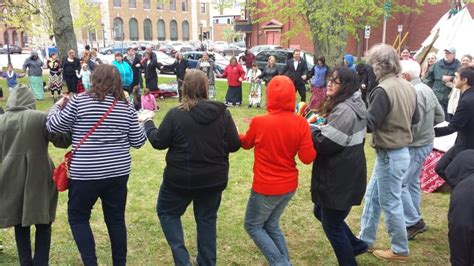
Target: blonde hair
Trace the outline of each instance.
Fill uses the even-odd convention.
[[[187,111],[191,110],[195,106],[197,105],[199,101],[208,99],[208,79],[206,75],[202,71],[194,69],[189,69],[186,73],[183,83],[183,92],[182,103],[178,107],[179,109]]]
[[[144,95],[146,95],[150,94],[150,89],[148,88],[144,88],[144,92],[143,90]]]

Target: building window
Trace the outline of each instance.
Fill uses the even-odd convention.
[[[163,0],[157,0],[157,9],[159,10],[163,10],[164,8],[164,4]]]
[[[131,41],[135,41],[139,40],[138,23],[136,19],[135,18],[131,18],[129,21],[129,31],[130,39]]]
[[[220,23],[219,22],[218,19],[215,19],[214,22],[216,24]]]
[[[18,45],[18,35],[16,31],[13,31],[12,33],[12,37],[13,43],[14,45]]]
[[[151,41],[152,39],[152,23],[150,19],[145,19],[144,22],[144,40],[147,41]]]
[[[189,39],[189,25],[188,21],[183,21],[182,24],[182,29],[183,41],[189,41],[190,37]]]
[[[25,45],[28,41],[28,40],[27,36],[25,32],[23,32],[21,33],[22,43],[24,47]]]
[[[136,0],[129,0],[129,8],[136,8]]]
[[[165,24],[164,20],[160,19],[159,21],[158,19],[157,25],[158,35],[158,39],[159,41],[163,41],[166,40],[166,35]]]
[[[176,11],[176,0],[169,0],[170,2],[170,11]]]
[[[121,7],[121,0],[114,0],[113,2],[113,6],[116,7]]]
[[[231,24],[231,19],[229,18],[227,18],[227,24]]]
[[[200,9],[201,13],[206,13],[206,3],[204,2],[200,2]]]
[[[113,23],[114,27],[114,39],[117,40],[122,40],[123,37],[124,39],[123,28],[123,22],[121,18],[115,18]]]
[[[188,3],[187,2],[189,1],[185,0],[182,0],[182,11],[188,11]]]
[[[10,43],[9,42],[9,38],[8,31],[4,31],[4,44]]]
[[[150,0],[143,0],[143,8],[146,9],[150,9]]]
[[[177,23],[175,20],[171,20],[170,23],[170,40],[172,41],[176,41],[178,40]]]

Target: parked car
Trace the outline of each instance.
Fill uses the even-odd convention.
[[[267,50],[284,49],[284,48],[279,45],[258,45],[249,49],[249,51],[253,53],[255,55],[257,55],[259,52]],[[238,58],[239,62],[243,63],[244,60],[242,60],[245,51],[241,53],[240,53],[237,58]]]
[[[9,45],[9,50],[11,55],[12,54],[16,53],[21,54],[22,52],[22,48],[17,45]],[[3,48],[0,48],[0,54],[6,54],[7,52],[7,45],[4,45]]]
[[[180,53],[187,52],[196,51],[196,48],[194,46],[188,45],[183,45],[179,51],[182,52]]]
[[[176,50],[172,45],[166,44],[161,44],[158,49],[158,51],[162,52],[170,56],[174,56],[175,55],[177,51]]]
[[[213,43],[210,48],[213,52],[217,52],[222,53],[227,47],[228,49],[228,43],[224,41],[217,41]]]
[[[192,68],[196,68],[199,59],[201,59],[204,52],[202,51],[195,51],[191,52],[187,52],[183,53],[183,58],[188,60],[189,67]],[[219,54],[209,53],[208,52],[210,59],[214,60],[215,66],[217,71],[222,74],[224,70],[225,66],[226,67],[228,63],[228,61],[224,66],[222,61],[218,59],[216,61],[216,56]]]
[[[223,55],[226,56],[237,56],[245,51],[245,47],[243,48],[234,44],[230,44],[227,48],[223,50]]]
[[[110,46],[99,49],[99,53],[104,54],[114,54],[117,52],[126,53],[126,51],[128,47],[128,45],[123,44],[119,44],[111,46]]]
[[[258,45],[248,49],[255,55],[256,55],[260,52],[266,50],[271,50],[282,49],[284,48],[279,45]]]
[[[291,59],[293,56],[293,49],[277,49],[275,50],[266,50],[259,52],[256,56],[256,62],[259,69],[263,70],[268,62],[268,57],[272,55],[275,57],[278,70],[282,74],[284,70],[288,59]],[[309,71],[314,65],[314,59],[313,55],[305,51],[301,51],[301,57],[306,61]]]
[[[172,42],[167,43],[173,47],[175,51],[180,51],[184,44],[181,42],[176,41],[172,41]]]
[[[153,52],[156,56],[158,62],[162,64],[165,67],[159,71],[162,73],[175,74],[175,72],[173,68],[171,68],[171,66],[174,62],[176,60],[172,57],[160,51],[153,51]],[[142,56],[144,55],[145,51],[139,51],[138,53]]]

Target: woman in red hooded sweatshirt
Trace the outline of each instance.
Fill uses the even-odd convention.
[[[316,158],[316,152],[313,146],[310,128],[306,120],[294,113],[295,93],[295,88],[291,80],[285,76],[276,76],[269,83],[267,93],[267,114],[253,118],[246,135],[240,135],[241,144],[244,149],[254,148],[254,175],[252,188],[247,207],[244,225],[246,230],[266,258],[270,265],[291,265],[284,236],[279,226],[279,220],[281,215],[297,189],[298,183],[298,170],[296,166],[295,158],[296,154],[303,163],[309,164]]]

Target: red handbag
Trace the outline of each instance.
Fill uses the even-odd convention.
[[[116,99],[107,111],[101,118],[84,136],[74,150],[70,151],[65,154],[63,162],[62,162],[54,169],[53,174],[53,179],[59,192],[62,192],[68,189],[69,185],[69,168],[72,160],[72,156],[77,150],[91,134],[95,131],[111,112],[117,103]]]

